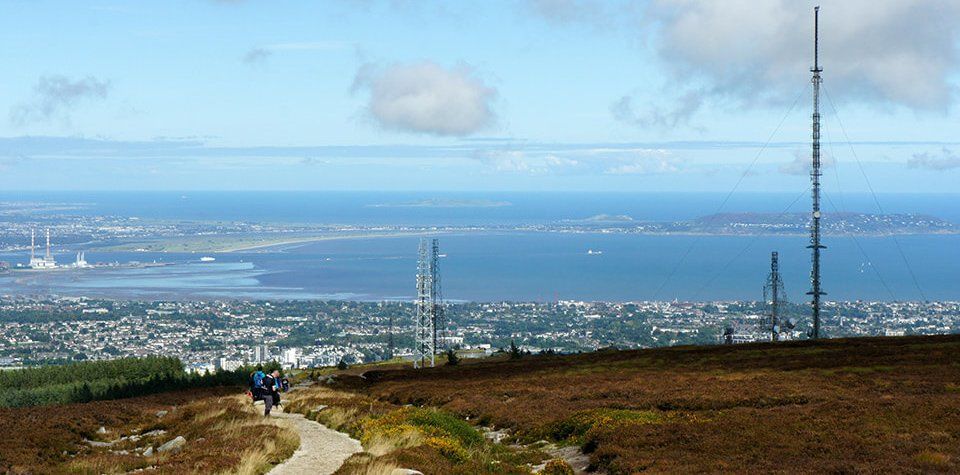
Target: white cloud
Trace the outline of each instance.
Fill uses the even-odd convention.
[[[473,157],[495,172],[537,175],[599,175],[656,174],[682,172],[681,162],[667,150],[657,149],[628,149],[590,148],[577,150],[484,150],[476,152]]]
[[[255,47],[248,51],[243,57],[243,62],[250,64],[254,64],[261,63],[271,56],[273,53],[272,51],[259,47]]]
[[[778,167],[778,171],[783,174],[792,175],[809,175],[812,170],[812,163],[811,152],[808,150],[796,150],[794,153],[794,159],[789,162],[783,163]],[[821,152],[821,168],[827,168],[832,167],[836,164],[834,158],[828,154]]]
[[[292,42],[268,44],[254,47],[247,51],[242,58],[243,62],[249,64],[257,64],[263,62],[275,54],[281,52],[304,51],[333,51],[345,49],[349,47],[348,43],[340,41],[308,41],[304,42]]]
[[[518,151],[487,151],[477,153],[474,157],[496,172],[541,174],[546,172],[546,170],[530,163],[530,161],[524,152]]]
[[[673,173],[681,172],[682,168],[680,162],[667,151],[654,149],[656,150],[648,150],[623,157],[616,157],[613,161],[614,163],[607,166],[603,173],[614,175],[643,175]]]
[[[58,116],[65,120],[69,120],[69,111],[85,100],[91,101],[102,100],[106,98],[111,87],[110,82],[91,76],[76,80],[72,80],[62,75],[41,76],[34,88],[34,96],[32,100],[14,106],[10,111],[10,120],[15,125],[22,126],[30,122],[41,121],[48,121]]]
[[[960,168],[960,157],[950,149],[943,148],[938,157],[927,152],[915,154],[907,163],[909,168],[916,168],[927,169],[937,171],[951,170]]]
[[[612,104],[610,110],[616,120],[644,128],[673,129],[683,125],[689,125],[692,117],[703,105],[704,97],[700,91],[691,91],[681,96],[671,107],[665,108],[654,105],[649,105],[641,110],[634,105],[633,100],[630,96],[624,96]]]
[[[446,136],[462,136],[472,134],[489,127],[496,119],[491,105],[497,95],[496,89],[486,85],[469,66],[463,65],[448,69],[429,61],[410,64],[396,64],[383,68],[368,64],[360,68],[354,82],[354,91],[365,91],[369,93],[368,113],[383,128],[401,131]]]
[[[9,157],[0,158],[0,171],[8,171],[12,168],[21,164],[28,163],[31,159],[29,157],[22,155],[18,155]]]
[[[593,24],[606,23],[610,16],[606,9],[605,3],[588,0],[528,0],[524,5],[535,14],[550,22],[565,23],[588,23]]]
[[[960,29],[960,2],[953,0],[844,0],[824,1],[820,16],[821,46],[821,65],[824,69],[825,87],[839,99],[898,104],[919,110],[945,110],[954,98],[956,86],[949,79],[958,67],[958,33]],[[711,91],[746,106],[753,106],[786,101],[795,96],[798,80],[812,64],[813,3],[809,1],[783,0],[730,0],[722,1],[674,0],[655,0],[651,7],[651,17],[658,19],[656,45],[663,59],[672,66],[678,80],[710,84]]]
[[[575,167],[580,165],[580,161],[571,158],[563,157],[558,156],[553,154],[550,154],[544,157],[544,162],[548,165],[555,168],[566,167]]]

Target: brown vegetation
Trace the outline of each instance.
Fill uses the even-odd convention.
[[[138,469],[148,469],[148,473],[172,474],[225,472],[251,474],[263,473],[275,464],[289,457],[300,444],[296,432],[274,420],[264,419],[236,389],[195,389],[113,401],[0,410],[0,424],[10,429],[10,437],[0,438],[0,473],[122,473]],[[179,436],[185,437],[187,443],[180,451],[159,453],[160,445]],[[153,454],[143,455],[147,447],[152,447]]]
[[[285,404],[288,410],[301,413],[333,429],[347,433],[362,442],[365,451],[349,458],[337,473],[347,474],[389,474],[394,468],[413,468],[428,474],[529,474],[529,464],[538,463],[546,457],[540,451],[504,447],[490,442],[473,426],[448,412],[432,408],[403,407],[375,400],[360,394],[333,390],[319,386],[292,392]]]
[[[960,383],[960,335],[926,337],[871,338],[705,347],[685,347],[635,351],[613,351],[567,356],[545,356],[421,370],[370,370],[362,378],[341,376],[341,386],[364,395],[364,404],[434,406],[480,424],[513,429],[515,441],[532,442],[541,439],[577,444],[590,454],[592,466],[612,473],[729,471],[884,472],[893,469],[901,473],[960,470],[960,400],[956,389]]]

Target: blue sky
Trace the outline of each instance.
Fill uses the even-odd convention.
[[[812,3],[783,0],[704,2],[688,0],[619,1],[543,0],[428,2],[363,0],[315,2],[254,1],[74,2],[0,0],[0,186],[7,190],[124,189],[728,191],[800,191],[807,187]],[[951,192],[960,178],[960,141],[957,102],[960,7],[955,2],[931,0],[822,1],[825,146],[828,190],[864,191],[868,181],[879,191]]]

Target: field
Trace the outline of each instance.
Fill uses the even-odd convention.
[[[363,407],[401,407],[407,404],[435,408],[476,425],[508,429],[511,442],[531,448],[549,442],[579,447],[589,455],[591,468],[611,473],[658,472],[878,472],[919,473],[960,471],[960,335],[945,336],[847,339],[708,347],[681,347],[634,351],[612,351],[566,356],[528,356],[417,371],[410,369],[372,369],[357,378],[358,368],[340,375],[335,387],[361,398]],[[406,464],[418,469],[414,458]]]
[[[146,396],[109,401],[16,408],[0,408],[0,424],[8,430],[7,436],[0,439],[0,473],[27,474],[56,474],[60,473],[83,474],[123,473],[146,468],[148,473],[171,474],[194,473],[227,473],[258,474],[290,456],[300,443],[296,432],[275,420],[267,420],[257,414],[238,388],[191,388]],[[179,451],[159,453],[158,446],[178,436],[185,438],[186,443]],[[152,454],[143,451],[152,446]]]

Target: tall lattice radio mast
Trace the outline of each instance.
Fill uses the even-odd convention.
[[[821,289],[821,278],[820,257],[821,249],[825,249],[820,240],[820,222],[821,218],[820,203],[820,180],[821,174],[820,137],[820,121],[819,100],[822,70],[819,65],[818,42],[818,27],[819,5],[815,9],[814,50],[814,65],[812,69],[813,98],[812,133],[812,168],[811,172],[812,190],[812,208],[811,235],[809,248],[812,250],[811,289],[807,294],[812,296],[811,304],[812,308],[813,327],[811,337],[815,339],[820,338],[820,326],[821,296],[826,295]]]

